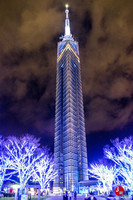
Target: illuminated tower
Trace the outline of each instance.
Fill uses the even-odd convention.
[[[79,49],[78,44],[73,38],[70,31],[70,24],[68,15],[69,11],[67,6],[65,11],[66,15],[65,24],[65,34],[62,38],[62,41],[58,43],[57,56],[57,64],[56,87],[56,100],[55,123],[55,134],[54,155],[55,159],[56,167],[58,174],[54,182],[54,187],[63,189],[64,188],[73,191],[77,190],[79,181],[88,180],[87,171],[88,167],[87,162],[87,155],[86,140],[85,125],[83,103],[82,86],[81,79],[81,75],[79,53]]]

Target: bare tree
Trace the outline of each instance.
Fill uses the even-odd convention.
[[[128,137],[130,138],[124,138],[124,139],[120,141],[119,138],[117,138],[113,141],[112,142],[114,146],[114,147],[107,146],[104,150],[105,156],[109,159],[113,161],[117,166],[119,169],[119,177],[120,175],[123,179],[124,183],[128,188],[129,190],[133,192],[133,137]]]
[[[1,189],[4,182],[4,180],[10,180],[10,179],[14,172],[11,170],[10,169],[10,158],[7,156],[6,151],[4,144],[5,144],[5,138],[4,140],[3,136],[0,135],[0,191],[1,193]]]
[[[0,192],[5,178],[5,174],[8,166],[8,163],[6,158],[4,154],[4,145],[3,147],[4,140],[2,136],[0,134]]]
[[[28,134],[20,138],[18,138],[14,136],[8,137],[6,142],[5,147],[7,151],[7,154],[10,158],[10,164],[11,168],[15,170],[19,179],[20,187],[20,195],[21,195],[23,190],[24,190],[27,183],[29,179],[33,176],[34,172],[35,163],[41,159],[43,155],[44,155],[39,148],[40,144],[38,139],[31,135],[28,135]]]
[[[54,180],[55,176],[57,175],[57,171],[55,170],[55,166],[54,162],[53,155],[49,154],[48,150],[47,148],[43,149],[44,155],[37,163],[36,161],[34,175],[34,180],[35,180],[40,184],[41,188],[41,192],[45,191],[49,186],[51,181]]]
[[[91,164],[91,169],[89,169],[89,172],[90,176],[96,178],[98,181],[98,185],[100,190],[105,193],[105,192],[109,193],[112,189],[113,184],[115,181],[117,173],[117,168],[114,166],[109,166],[102,164]]]

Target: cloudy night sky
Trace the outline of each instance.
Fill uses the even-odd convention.
[[[59,39],[64,33],[64,25],[65,15],[64,11],[66,2],[70,5],[70,22],[72,35],[79,43],[82,74],[82,80],[84,100],[85,116],[87,138],[88,154],[88,158],[89,162],[96,161],[103,156],[103,146],[110,143],[110,139],[114,139],[117,137],[123,138],[126,136],[133,135],[133,1],[129,0],[71,0],[67,1],[61,0],[0,0],[0,134],[7,136],[12,135],[20,136],[26,132],[42,138],[41,139],[42,144],[50,146],[53,151],[54,139],[55,94],[56,82],[56,63],[57,43]]]

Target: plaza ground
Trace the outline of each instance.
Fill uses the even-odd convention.
[[[42,197],[41,196],[40,200],[63,200],[63,197],[61,196],[50,196],[48,197],[44,197],[46,198]],[[14,197],[2,197],[1,200],[14,200]],[[84,196],[77,196],[77,200],[85,200]],[[97,200],[106,200],[106,198],[98,197],[96,195]],[[38,200],[38,199],[37,195],[36,197],[32,197],[31,200]],[[124,200],[131,200],[131,198],[126,198],[125,196]],[[116,200],[119,200],[119,197],[117,197]],[[69,200],[69,198],[67,199]]]
[[[59,196],[50,196],[52,197],[48,197],[47,200],[63,200],[63,197]],[[84,200],[86,198],[82,196],[77,196],[77,200]],[[98,199],[96,200],[106,200],[106,198],[99,197],[95,197]],[[125,200],[131,200],[131,198],[125,198]],[[119,199],[119,198],[120,197],[116,198]],[[69,198],[67,199],[69,200]]]
[[[56,197],[58,196],[54,196],[52,197],[48,197],[47,200],[63,200],[63,197],[60,196]],[[82,197],[77,197],[77,200],[84,200],[84,197],[80,196]],[[69,199],[69,198],[68,197],[68,199]]]
[[[53,197],[48,197],[47,200],[63,200],[63,197],[61,196],[51,196]],[[77,196],[77,200],[84,200],[86,198],[83,196]],[[97,200],[105,200],[105,198],[98,197]],[[68,199],[69,200],[69,196]]]

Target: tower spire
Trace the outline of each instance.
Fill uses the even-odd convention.
[[[70,29],[70,24],[69,15],[69,11],[68,7],[69,7],[67,3],[65,6],[66,7],[65,11],[66,15],[65,24],[65,34],[63,38],[65,40],[73,40]]]
[[[66,13],[65,26],[65,36],[67,36],[71,35],[70,30],[70,23],[68,13],[69,15],[68,4],[66,4],[66,8],[65,13]]]

